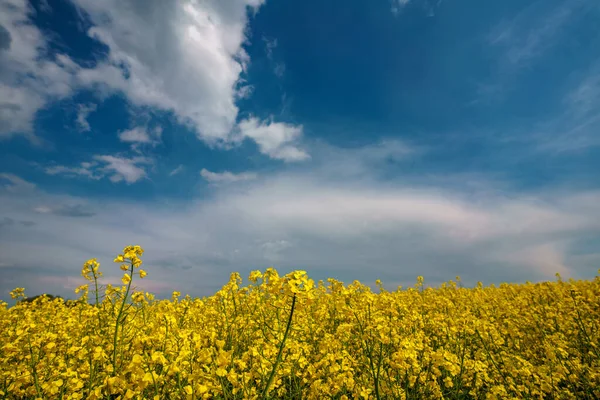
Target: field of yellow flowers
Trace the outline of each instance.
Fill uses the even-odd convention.
[[[600,277],[590,281],[562,281],[503,285],[467,289],[452,281],[437,288],[425,288],[420,276],[415,287],[388,292],[380,284],[377,293],[357,282],[347,285],[333,279],[315,283],[301,270],[280,277],[274,269],[252,272],[245,287],[239,274],[233,273],[229,282],[213,296],[201,299],[184,298],[176,291],[171,300],[155,300],[151,294],[135,291],[135,282],[147,274],[141,267],[142,248],[129,245],[115,260],[124,272],[122,287],[101,286],[101,272],[95,258],[85,263],[82,273],[89,283],[76,289],[81,299],[70,304],[58,299],[21,303],[9,308],[6,303],[0,303],[0,399],[428,399],[600,399]],[[10,293],[17,299],[25,298],[22,287]]]

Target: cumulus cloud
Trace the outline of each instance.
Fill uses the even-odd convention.
[[[309,159],[310,155],[303,150],[299,148],[295,144],[302,135],[303,127],[284,123],[268,121],[262,122],[256,118],[250,118],[239,122],[239,128],[243,136],[253,139],[257,144],[261,152],[275,159],[280,159],[289,162],[303,161]]]
[[[200,175],[207,181],[211,183],[229,183],[243,181],[254,180],[259,176],[255,173],[247,172],[237,174],[227,171],[222,172],[218,173],[209,171],[205,169],[200,170]]]
[[[301,133],[301,127],[272,123],[264,125],[252,120],[236,130],[238,111],[236,100],[249,96],[251,88],[242,76],[250,60],[242,45],[245,41],[249,10],[256,10],[263,4],[263,0],[219,0],[201,1],[189,0],[178,2],[154,0],[149,2],[73,0],[81,12],[94,23],[87,33],[91,37],[105,44],[109,50],[107,58],[91,68],[82,67],[63,54],[59,54],[52,60],[44,58],[48,44],[44,36],[31,21],[32,7],[24,0],[3,1],[0,25],[5,28],[0,35],[2,47],[0,61],[0,134],[28,133],[33,136],[33,122],[37,111],[54,99],[69,96],[77,89],[92,88],[108,93],[123,93],[132,104],[172,111],[180,123],[190,126],[200,138],[210,144],[226,144],[239,143],[238,132],[248,133],[247,137],[255,139],[264,154],[283,160],[298,160],[308,158],[304,152],[291,145],[284,145],[281,136],[284,130],[297,141]],[[90,131],[87,115],[94,111],[94,106],[79,105],[76,123],[81,131]],[[143,136],[137,135],[138,143]],[[130,131],[131,135],[140,131]]]
[[[103,2],[88,0],[75,0],[76,4],[88,14],[95,26],[89,30],[89,35],[106,44],[110,48],[108,61],[92,70],[81,71],[80,79],[87,84],[98,84],[125,93],[130,101],[138,105],[147,105],[173,111],[180,121],[195,128],[201,138],[208,141],[227,140],[234,125],[238,111],[235,101],[240,76],[249,60],[241,45],[246,39],[247,7],[258,8],[263,2],[257,0],[195,1],[170,2],[158,1],[139,3],[125,2],[114,0]],[[123,68],[129,78],[124,77]]]
[[[0,3],[1,48],[0,53],[0,136],[6,136],[21,133],[33,136],[33,122],[37,111],[53,99],[61,98],[70,95],[73,90],[76,66],[71,59],[62,54],[58,54],[54,59],[47,59],[41,56],[47,51],[47,43],[44,36],[36,26],[32,23],[30,18],[34,11],[29,2],[22,0],[5,0]]]

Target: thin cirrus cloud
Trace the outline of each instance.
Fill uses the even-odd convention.
[[[565,37],[563,33],[578,24],[595,7],[593,1],[583,0],[548,2],[538,0],[526,6],[517,14],[501,21],[492,27],[485,37],[482,44],[489,56],[495,60],[494,72],[489,80],[478,83],[478,96],[471,104],[477,104],[497,101],[505,97],[515,84],[515,80],[519,75],[538,62],[555,48],[564,44]]]
[[[493,27],[488,37],[488,43],[492,46],[502,49],[503,60],[513,67],[522,67],[535,60],[559,42],[560,34],[572,24],[576,24],[578,19],[585,15],[584,11],[592,7],[592,3],[585,0],[562,1],[558,6],[549,6],[546,2],[538,0],[525,8],[513,18],[507,21],[506,20]]]
[[[185,167],[181,164],[169,172],[169,176],[171,177],[176,175],[179,174],[185,170]]]

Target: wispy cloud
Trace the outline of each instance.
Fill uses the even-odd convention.
[[[599,55],[598,63],[590,68],[581,79],[578,84],[565,98],[565,102],[569,110],[575,117],[587,119],[588,118],[594,118],[600,115],[600,57]]]
[[[90,125],[87,119],[89,115],[97,110],[97,104],[91,104],[87,105],[83,104],[78,105],[76,123],[77,127],[80,132],[87,132],[91,131]]]
[[[8,173],[0,173],[0,182],[5,189],[10,192],[29,192],[35,189],[36,185],[23,179],[16,175]]]
[[[255,173],[247,172],[236,174],[228,171],[220,172],[212,172],[205,169],[200,170],[200,175],[207,181],[211,183],[229,183],[236,182],[254,180],[259,176]]]
[[[593,147],[600,146],[600,137],[597,133],[600,129],[600,57],[597,63],[583,73],[579,73],[579,79],[573,79],[576,83],[565,94],[562,103],[564,107],[561,113],[548,119],[542,123],[538,134],[531,135],[531,139],[535,141],[536,149],[547,153],[562,154],[569,152],[585,151]]]
[[[488,37],[488,44],[503,48],[502,59],[515,67],[522,67],[540,56],[558,42],[557,38],[569,24],[573,23],[583,14],[576,12],[583,8],[589,6],[589,2],[577,0],[561,2],[558,6],[550,5],[545,1],[539,0],[525,8],[511,20],[502,22],[493,28]]]
[[[73,217],[77,218],[86,217],[93,217],[96,213],[92,211],[84,205],[80,204],[64,204],[59,206],[38,206],[34,208],[34,212],[42,214],[52,214],[60,216]]]
[[[265,52],[269,61],[272,66],[273,72],[278,78],[282,78],[284,76],[286,68],[285,64],[281,61],[276,59],[274,55],[274,51],[278,46],[278,41],[276,38],[272,38],[262,37],[263,41],[265,45]]]
[[[146,177],[146,171],[143,165],[153,164],[151,159],[144,157],[138,157],[128,158],[119,156],[107,155],[98,155],[93,158],[106,164],[100,169],[110,175],[109,179],[113,182],[119,182],[124,181],[128,184],[134,183]]]
[[[2,217],[4,218],[0,218],[0,228],[7,227],[11,227],[15,225],[19,225],[27,227],[30,227],[36,224],[32,221],[22,220],[18,221],[13,219],[9,217]]]
[[[398,15],[404,7],[405,7],[412,1],[410,0],[390,0],[391,4],[391,10],[393,14]]]
[[[45,167],[44,170],[48,175],[58,175],[70,178],[81,178],[97,180],[107,177],[113,182],[117,183],[123,181],[129,184],[134,183],[147,176],[146,166],[154,164],[154,162],[151,158],[143,156],[127,157],[119,155],[95,155],[92,162],[82,162],[78,167],[72,167],[60,165],[53,165]]]
[[[48,175],[60,175],[71,178],[78,177],[83,177],[96,180],[102,178],[103,174],[96,170],[98,163],[94,161],[95,162],[83,162],[77,167],[70,167],[59,165],[54,165],[45,167],[44,170]]]
[[[180,165],[174,169],[169,173],[169,176],[174,176],[184,171],[185,168],[182,164]]]
[[[503,99],[514,87],[516,77],[543,61],[544,56],[551,53],[552,49],[564,45],[568,38],[565,34],[581,20],[594,5],[594,1],[584,0],[549,2],[538,0],[525,7],[513,17],[501,21],[490,30],[483,40],[483,45],[488,54],[496,61],[490,80],[477,83],[478,89],[478,96],[469,104],[474,105],[493,103]]]
[[[276,38],[268,38],[263,36],[263,38],[262,39],[265,45],[265,51],[268,59],[271,60],[273,59],[273,53],[274,49],[276,49],[278,45],[278,42]]]

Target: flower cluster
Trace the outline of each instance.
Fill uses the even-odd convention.
[[[377,292],[357,281],[347,285],[334,279],[314,283],[303,270],[280,276],[275,269],[251,272],[247,286],[236,272],[215,295],[197,300],[174,291],[172,300],[155,300],[151,294],[131,290],[136,271],[141,279],[147,274],[140,269],[143,250],[138,246],[128,246],[115,259],[126,271],[122,287],[106,286],[101,300],[95,304],[81,301],[69,307],[60,299],[41,298],[30,304],[0,305],[0,397],[7,399],[261,399],[266,398],[299,399],[585,399],[600,398],[600,279],[546,282],[465,288],[453,280],[436,288],[425,288],[421,276],[413,288],[386,291],[380,281]],[[91,260],[84,265],[84,276],[95,283],[100,276],[97,261]],[[12,292],[13,297],[24,298],[22,287]]]

